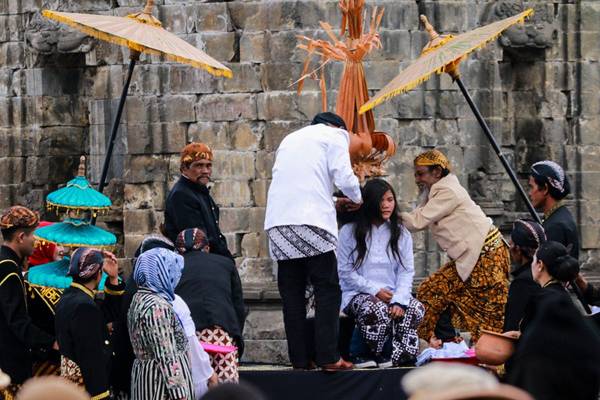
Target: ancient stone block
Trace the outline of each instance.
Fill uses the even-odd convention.
[[[272,120],[291,120],[303,118],[302,116],[298,111],[298,96],[294,93],[280,91],[261,93],[257,95],[258,119],[269,121]]]
[[[257,283],[269,281],[273,279],[273,274],[271,260],[267,258],[245,258],[239,267],[239,271],[240,277],[244,283]]]
[[[164,210],[166,197],[167,196],[166,185],[162,182],[154,182],[146,184],[124,184],[124,201],[123,208],[127,210],[138,210],[151,208],[157,210]]]
[[[229,65],[233,73],[233,78],[229,79],[219,79],[219,87],[221,92],[230,93],[251,92],[258,92],[262,90],[260,76],[260,69],[258,66],[247,63],[237,63]]]
[[[124,223],[123,225],[125,234],[132,233],[145,234],[153,231],[156,224],[155,218],[154,211],[150,209],[146,209],[144,210],[124,210],[123,213]]]
[[[283,315],[280,309],[257,309],[251,308],[246,318],[246,322],[244,328],[244,337],[251,340],[280,339],[285,338],[285,332],[283,322]]]
[[[257,123],[241,121],[239,122],[231,122],[229,126],[229,133],[233,147],[238,150],[258,150],[264,134],[265,128],[265,123]]]
[[[248,181],[240,181],[227,179],[227,180],[215,182],[215,183],[211,192],[215,200],[220,206],[227,207],[248,207],[252,205],[252,193]]]
[[[242,361],[251,363],[254,362],[263,362],[267,360],[277,365],[282,364],[288,364],[289,360],[287,356],[287,340],[251,340],[245,340],[245,349]]]
[[[255,206],[260,207],[266,207],[268,189],[269,187],[269,181],[262,179],[258,180],[253,180],[251,183],[251,188],[255,205]]]
[[[218,95],[209,95],[201,96],[195,107],[197,120],[208,121],[234,121],[240,119],[256,119],[257,114],[256,99],[255,95],[245,94],[222,94]]]
[[[201,32],[203,33],[197,34],[196,45],[217,60],[221,62],[228,62],[233,61],[237,53],[238,43],[235,32]]]
[[[220,218],[219,225],[222,231],[227,233],[240,232],[248,232],[248,216],[249,210],[246,208],[224,208],[226,207],[220,209]]]
[[[254,157],[254,153],[249,152],[213,150],[214,157],[213,162],[213,179],[220,180],[238,180],[251,179],[255,177]]]
[[[231,141],[228,132],[229,130],[227,122],[205,122],[201,121],[189,125],[187,133],[187,142],[201,142],[206,144],[214,150],[227,150],[231,148]]]
[[[259,151],[256,155],[256,178],[261,179],[271,179],[271,173],[274,161],[275,153],[273,152]]]
[[[4,185],[7,184],[18,184],[23,182],[25,178],[26,164],[26,159],[19,157],[2,157],[0,160],[0,169],[4,172],[0,176],[0,184]]]
[[[269,43],[270,33],[262,31],[264,32],[246,32],[241,35],[240,40],[240,62],[251,62],[256,63],[268,61],[270,57]]]
[[[173,122],[169,123],[130,124],[124,127],[121,133],[127,137],[127,148],[129,154],[158,154],[179,153],[186,144],[186,125],[179,122]]]
[[[160,156],[145,156],[129,156],[127,162],[127,166],[124,177],[125,183],[144,183],[151,182],[162,177],[166,177],[167,175],[169,163],[167,158]]]

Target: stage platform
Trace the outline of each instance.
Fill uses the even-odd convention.
[[[242,365],[240,369],[240,381],[252,384],[263,392],[268,400],[370,400],[402,400],[407,398],[401,388],[400,383],[403,376],[414,368],[366,369],[360,369],[349,371],[330,373],[319,371],[295,371],[289,367],[265,365]]]

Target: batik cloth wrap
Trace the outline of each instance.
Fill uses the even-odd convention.
[[[476,341],[479,337],[482,329],[498,332],[502,331],[504,320],[505,305],[507,301],[509,283],[508,278],[510,266],[510,257],[508,248],[497,228],[493,227],[487,237],[478,260],[472,272],[467,280],[463,282],[457,272],[454,261],[450,261],[429,277],[422,282],[417,291],[417,299],[424,305],[426,312],[418,331],[421,338],[428,341],[434,333],[434,329],[441,313],[449,307],[451,312],[453,325],[457,328],[471,332],[472,338]]]

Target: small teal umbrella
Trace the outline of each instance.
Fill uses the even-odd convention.
[[[71,218],[66,218],[64,222],[54,224],[37,229],[34,233],[35,237],[42,242],[48,242],[68,247],[88,247],[105,248],[114,246],[117,242],[117,238],[114,234],[92,225],[87,220]]]
[[[46,287],[52,287],[58,289],[65,289],[69,287],[73,281],[72,277],[67,276],[70,259],[66,257],[61,260],[29,268],[26,278],[30,285],[34,285]],[[107,274],[103,272],[101,280],[98,289],[100,291],[104,290],[105,282],[107,278]]]
[[[81,156],[78,174],[79,175],[67,183],[66,187],[57,190],[51,193],[47,197],[47,204],[48,208],[55,208],[59,211],[62,207],[67,210],[82,210],[80,211],[90,210],[95,213],[102,210],[108,210],[112,204],[111,200],[107,197],[93,188],[85,176],[85,157]]]

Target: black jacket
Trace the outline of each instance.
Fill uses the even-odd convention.
[[[32,376],[32,365],[31,350],[45,351],[51,348],[54,341],[53,337],[33,324],[27,310],[27,295],[22,274],[22,262],[14,251],[3,245],[0,249],[0,368],[11,377],[12,383],[20,384]]]
[[[184,266],[183,273],[175,292],[185,301],[189,308],[197,331],[217,325],[221,327],[232,336],[238,346],[240,358],[243,352],[243,345],[242,334],[246,315],[244,305],[241,281],[236,266],[232,260],[222,256],[196,251],[184,253]]]
[[[171,241],[175,242],[177,236],[181,231],[191,228],[200,228],[207,234],[212,253],[232,258],[232,255],[228,249],[226,240],[219,228],[219,209],[210,195],[207,187],[203,185],[195,183],[182,176],[173,187],[167,198],[165,212],[165,225],[167,236]]]
[[[508,298],[505,309],[504,332],[509,331],[520,330],[519,325],[524,315],[527,306],[531,298],[539,292],[541,288],[533,279],[531,271],[531,264],[528,263],[519,267],[511,273],[514,278],[510,285],[509,289]]]
[[[547,218],[543,221],[543,226],[548,240],[555,241],[560,243],[567,247],[571,246],[570,255],[577,259],[579,255],[579,241],[577,227],[573,216],[566,206],[564,205],[558,208]]]
[[[103,398],[109,396],[109,378],[112,350],[107,324],[112,321],[107,319],[108,316],[115,317],[119,312],[121,299],[124,289],[124,283],[115,286],[106,281],[104,301],[98,304],[94,299],[94,293],[83,286],[75,283],[65,290],[56,308],[55,328],[61,354],[73,361],[79,366],[87,392],[94,398]]]

